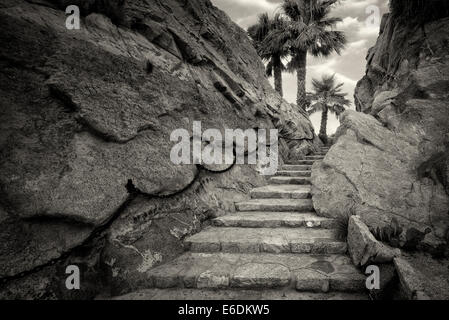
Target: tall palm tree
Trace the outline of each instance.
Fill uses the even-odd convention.
[[[280,30],[274,30],[265,40],[266,43],[271,43],[275,46],[283,46],[289,48],[292,58],[287,67],[290,71],[296,71],[297,75],[297,105],[305,110],[307,109],[306,86],[306,76],[307,54],[309,53],[315,56],[322,56],[326,57],[335,52],[339,54],[346,44],[346,38],[343,32],[333,30],[337,23],[341,21],[341,18],[333,17],[329,17],[332,7],[340,0],[284,0],[281,6],[285,14],[288,18],[287,27]]]
[[[253,25],[248,28],[248,32],[259,55],[265,63],[267,62],[266,72],[267,76],[272,76],[274,73],[274,78],[275,90],[283,97],[282,72],[286,69],[281,60],[289,54],[288,49],[284,46],[282,42],[276,41],[277,45],[271,44],[265,46],[264,42],[269,34],[274,31],[280,30],[284,30],[286,27],[285,21],[280,14],[276,14],[273,18],[270,18],[267,13],[259,15],[257,24]]]
[[[315,79],[312,80],[312,84],[314,92],[307,95],[307,99],[312,103],[308,108],[308,113],[310,114],[321,111],[322,113],[321,125],[319,135],[320,139],[325,143],[327,143],[327,129],[328,113],[336,114],[338,118],[345,110],[345,106],[350,106],[351,102],[345,98],[347,94],[341,92],[344,83],[337,84],[335,80],[335,75],[323,75],[321,80]]]

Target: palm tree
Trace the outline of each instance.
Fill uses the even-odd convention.
[[[277,41],[278,45],[277,47],[272,43],[269,45],[265,45],[264,42],[269,34],[274,31],[286,29],[285,21],[280,14],[276,14],[271,20],[266,12],[258,16],[258,23],[248,28],[248,32],[259,55],[263,61],[267,63],[266,72],[267,76],[272,76],[274,73],[274,78],[275,90],[283,97],[282,76],[282,72],[286,69],[282,62],[282,59],[288,55],[288,50],[281,42]]]
[[[346,44],[346,38],[343,32],[333,30],[337,23],[343,20],[336,17],[329,17],[332,7],[340,0],[284,0],[282,7],[283,11],[288,18],[287,24],[286,28],[272,31],[264,42],[269,43],[276,47],[283,46],[289,49],[292,58],[287,67],[289,71],[296,71],[297,75],[297,105],[306,110],[307,106],[306,92],[306,88],[305,84],[306,76],[307,54],[309,53],[315,56],[322,56],[326,57],[335,52],[339,54]]]
[[[333,75],[323,75],[321,80],[315,79],[312,80],[312,84],[314,91],[313,93],[308,93],[307,99],[312,103],[308,108],[308,113],[311,114],[317,112],[322,111],[321,127],[319,134],[320,139],[325,143],[327,143],[327,129],[328,113],[330,112],[337,115],[337,119],[345,110],[345,106],[350,106],[351,102],[345,98],[348,94],[340,92],[344,83],[336,84],[335,78],[335,74]]]

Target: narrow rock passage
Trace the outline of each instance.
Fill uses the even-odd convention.
[[[251,200],[235,204],[238,212],[214,219],[211,227],[206,228],[201,232],[184,240],[189,251],[171,262],[148,271],[151,289],[128,297],[163,299],[177,298],[231,299],[366,299],[364,275],[354,267],[347,255],[347,245],[345,241],[338,240],[335,220],[317,216],[313,208],[310,191],[310,180],[312,164],[324,158],[327,148],[322,148],[321,152],[296,163],[285,165],[278,171],[277,175],[269,179],[270,185],[254,189],[250,192]]]

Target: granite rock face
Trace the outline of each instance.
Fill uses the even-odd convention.
[[[41,285],[38,294],[20,282],[22,276],[46,276],[45,266],[56,263],[65,266],[67,261],[97,261],[90,253],[102,256],[91,270],[106,275],[105,284],[119,287],[120,294],[128,289],[120,285],[123,274],[139,274],[154,265],[175,257],[182,249],[180,239],[198,230],[206,218],[234,210],[233,203],[242,199],[245,192],[264,181],[253,166],[231,166],[224,174],[216,174],[194,165],[174,165],[170,160],[170,133],[179,127],[192,131],[192,121],[202,121],[203,128],[232,129],[278,128],[285,137],[294,136],[291,154],[285,141],[281,141],[280,150],[282,157],[303,156],[316,149],[318,143],[308,117],[281,99],[270,86],[264,74],[264,68],[245,32],[207,0],[185,1],[95,1],[33,1],[7,0],[0,3],[0,121],[1,125],[0,144],[0,222],[0,278],[7,283],[3,295],[15,297],[40,297],[47,288]],[[81,6],[81,30],[67,30],[65,8],[68,4]],[[72,249],[85,245],[89,250],[82,250],[85,258],[72,257]],[[56,288],[51,297],[62,296]],[[127,268],[120,264],[127,259]]]
[[[394,264],[397,271],[400,282],[400,289],[405,299],[410,300],[431,300],[425,292],[425,285],[424,287],[425,280],[423,276],[411,266],[407,260],[403,258],[394,258]]]
[[[401,255],[400,249],[393,249],[382,243],[376,240],[365,224],[357,216],[353,216],[349,219],[348,232],[348,250],[354,265],[363,267],[370,263],[381,264],[393,262],[394,258]]]
[[[447,33],[449,18],[428,22],[421,26],[385,15],[376,45],[368,52],[366,76],[357,84],[355,98],[358,112],[348,111],[341,117],[341,126],[337,134],[338,139],[322,163],[315,165],[312,177],[313,203],[318,213],[324,216],[347,218],[348,214],[357,214],[377,237],[407,249],[443,248],[448,239],[449,223],[448,163],[449,129],[449,105],[447,100],[449,93],[449,37]]]

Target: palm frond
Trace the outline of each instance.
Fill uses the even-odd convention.
[[[310,115],[314,113],[319,112],[323,110],[325,105],[323,103],[317,102],[317,103],[310,105],[307,109],[308,114]]]
[[[292,56],[289,62],[288,62],[286,67],[287,71],[292,72],[296,71],[299,66],[301,65],[301,61],[299,55],[298,56],[297,52],[293,52]]]
[[[337,24],[338,23],[343,21],[341,18],[337,17],[332,17],[328,18],[324,18],[320,20],[317,21],[317,25],[321,27],[322,28],[332,28],[336,26]]]
[[[334,5],[338,3],[338,0],[284,0],[281,6],[285,14],[290,19],[286,20],[287,27],[282,36],[282,43],[289,48],[291,52],[300,51],[307,51],[316,56],[327,56],[334,52],[340,53],[347,42],[343,32],[331,30],[337,23],[341,21],[341,18],[329,16]],[[290,65],[295,65],[295,62]]]
[[[314,0],[315,4],[312,8],[313,12],[313,16],[315,21],[319,21],[325,19],[330,13],[333,6],[339,2],[339,0],[318,1]]]
[[[316,37],[312,43],[310,47],[310,52],[315,56],[321,56],[326,57],[335,52],[339,55],[344,48],[347,42],[346,36],[343,32],[339,31],[324,31],[316,35]]]
[[[288,26],[284,18],[280,14],[276,14],[272,19],[266,12],[258,16],[258,22],[254,25],[250,26],[247,31],[249,36],[253,40],[253,44],[262,60],[269,62],[273,56],[279,56],[283,58],[289,54],[288,47],[285,46],[285,39],[288,37],[284,33]]]
[[[304,6],[303,5],[303,1],[291,0],[284,0],[284,1],[281,6],[281,7],[283,11],[291,20],[296,21],[301,21],[305,14]]]
[[[309,114],[321,111],[325,108],[339,117],[341,113],[345,112],[345,106],[350,106],[351,102],[347,99],[346,100],[347,93],[341,92],[344,83],[336,83],[335,74],[332,75],[323,75],[321,79],[312,79],[312,85],[314,92],[306,94],[308,98],[312,102],[310,107],[308,109]]]
[[[340,83],[336,85],[334,89],[334,93],[336,93],[336,94],[341,91],[341,90],[344,85],[344,83]],[[345,96],[348,94],[344,94]]]

